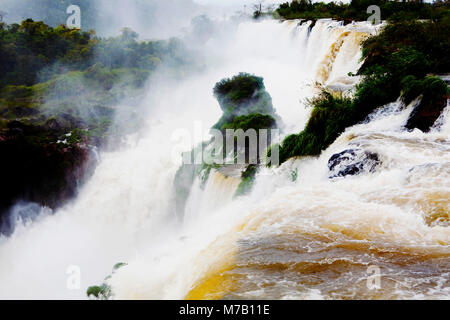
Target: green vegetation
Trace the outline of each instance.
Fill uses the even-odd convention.
[[[280,164],[289,158],[295,156],[317,155],[325,148],[333,142],[346,127],[352,124],[353,120],[353,106],[350,99],[335,97],[324,90],[321,95],[309,102],[313,109],[309,120],[306,125],[305,129],[301,133],[288,136],[283,141],[280,150]]]
[[[241,129],[245,132],[250,129],[258,130],[276,128],[277,124],[277,116],[273,107],[271,98],[269,94],[265,89],[263,78],[246,73],[241,73],[231,78],[223,79],[216,84],[213,90],[215,95],[224,114],[217,123],[212,127],[223,132],[228,129],[236,130]],[[203,188],[212,169],[217,169],[228,165],[226,164],[208,164],[204,162],[201,164],[184,164],[180,167],[175,176],[174,185],[176,195],[175,202],[176,212],[180,214],[184,212],[185,205],[196,177],[200,179]],[[242,152],[245,156],[247,163],[242,172],[242,181],[236,192],[235,196],[244,195],[250,191],[257,169],[257,165],[249,164],[249,147],[247,143],[242,151],[237,149],[236,137],[233,137],[235,145],[234,146],[233,154],[226,154],[226,150],[223,150],[223,158],[231,157],[235,160],[238,156],[238,152]],[[202,162],[209,153],[208,147],[213,143],[213,138],[210,141],[201,143],[202,150],[198,147],[189,152],[192,162],[198,157],[202,156]],[[257,152],[258,156],[262,156],[265,150],[259,150],[259,134],[257,138],[258,147]],[[223,145],[226,145],[227,136],[223,134]],[[268,138],[270,143],[270,134]]]
[[[428,76],[421,80],[414,79],[414,76],[407,76],[402,82],[402,86],[403,90],[402,94],[402,98],[405,103],[408,103],[417,97],[421,98],[420,103],[412,112],[405,126],[409,130],[416,128],[426,132],[432,126],[443,110],[447,105],[447,100],[450,94],[450,91],[446,83],[438,77]]]
[[[218,129],[233,126],[233,121],[236,116],[248,115],[252,113],[264,115],[270,115],[274,116],[274,111],[271,98],[265,89],[263,79],[247,73],[241,73],[231,78],[223,79],[214,86],[214,94],[217,99],[222,110],[224,112],[221,118],[213,128]],[[255,124],[257,118],[253,117],[253,124]],[[239,121],[245,120],[241,117]]]
[[[75,131],[91,144],[100,145],[107,137],[117,131],[111,126],[115,111],[114,106],[125,97],[125,93],[129,96],[138,97],[146,80],[161,63],[178,70],[183,64],[187,64],[185,51],[178,40],[138,42],[136,33],[129,29],[123,29],[120,36],[106,39],[96,38],[93,32],[85,32],[60,26],[53,28],[43,23],[28,19],[19,24],[0,24],[0,112],[0,129],[7,129],[8,121],[17,120],[47,128],[62,140],[63,135]],[[122,124],[126,130],[134,130],[139,119],[131,111]],[[79,142],[83,139],[67,139],[68,142]],[[123,125],[128,123],[133,123],[133,128]]]
[[[362,58],[364,62],[358,73],[363,76],[362,82],[357,85],[355,94],[353,98],[336,97],[325,91],[316,98],[311,100],[310,104],[313,108],[310,118],[304,130],[298,134],[291,135],[285,138],[280,148],[280,164],[293,156],[315,156],[328,147],[346,128],[364,120],[376,108],[394,101],[402,94],[405,104],[422,95],[419,111],[414,113],[416,118],[408,122],[406,126],[409,130],[415,127],[424,131],[428,130],[445,106],[449,91],[445,81],[427,74],[444,74],[450,72],[450,60],[447,53],[450,49],[450,18],[446,17],[440,20],[432,21],[401,21],[388,24],[381,33],[365,40],[362,45]]]
[[[218,129],[223,132],[228,129],[236,130],[241,129],[245,132],[250,129],[254,129],[257,133],[262,129],[269,129],[277,127],[277,116],[273,107],[271,98],[269,94],[265,89],[263,78],[253,75],[245,73],[241,73],[231,78],[223,79],[217,83],[214,88],[214,94],[218,101],[221,108],[224,112],[218,123],[213,126],[214,129]],[[235,145],[233,157],[236,159],[239,152],[245,153],[245,160],[249,161],[248,155],[250,146],[246,144],[244,148],[240,152],[236,143],[236,136],[235,139]],[[257,139],[258,147],[257,152],[261,156],[264,150],[259,150],[259,135],[257,134]],[[223,150],[224,157],[231,156],[226,154],[226,150]],[[227,138],[224,134],[224,146]]]
[[[358,21],[365,21],[373,14],[365,12],[370,5],[377,5],[381,10],[381,19],[393,21],[421,19],[439,19],[445,16],[449,16],[448,2],[442,1],[436,1],[433,3],[425,3],[421,1],[415,1],[401,2],[386,0],[352,0],[349,4],[331,2],[327,3],[319,2],[313,2],[310,0],[298,0],[284,3],[280,5],[276,11],[279,16],[285,19],[304,19],[311,20],[323,18],[332,18],[336,20],[341,20],[345,22]]]
[[[179,40],[173,39],[166,41],[137,41],[137,34],[129,29],[123,29],[121,36],[105,39],[96,37],[94,32],[85,32],[60,26],[53,28],[43,23],[28,19],[19,24],[6,25],[0,22],[0,154],[5,155],[0,158],[0,175],[9,187],[0,201],[0,217],[16,200],[32,201],[55,209],[76,194],[77,186],[91,172],[88,167],[94,163],[89,150],[92,146],[101,146],[108,139],[115,139],[138,128],[140,121],[132,106],[121,106],[119,120],[115,118],[118,102],[127,99],[139,99],[146,81],[158,66],[163,65],[170,71],[181,74],[188,63],[188,56]]]
[[[405,104],[408,104],[421,95],[423,95],[422,100],[430,100],[438,97],[444,96],[448,93],[448,89],[446,83],[439,78],[434,76],[428,76],[421,80],[416,79],[414,76],[411,75],[404,78],[401,85],[403,89],[402,94],[402,99]]]
[[[130,96],[138,96],[146,80],[159,65],[163,64],[177,70],[189,61],[180,40],[138,42],[136,33],[126,27],[120,36],[104,39],[96,37],[93,31],[86,32],[61,26],[53,28],[43,23],[28,19],[19,24],[8,25],[0,23],[0,96],[0,129],[6,129],[8,121],[17,120],[44,127],[48,125],[58,136],[76,130],[94,144],[98,145],[105,139],[114,115],[114,105],[125,97],[125,92]]]
[[[87,293],[86,291],[88,297],[94,297],[97,299],[103,299],[105,300],[109,298],[111,294],[111,289],[108,285],[104,284],[103,284],[99,286],[91,286],[87,289]]]
[[[254,182],[258,167],[252,164],[248,166],[246,170],[242,172],[241,176],[241,180],[242,180],[237,189],[233,197],[237,197],[242,196],[247,194],[251,191]]]
[[[231,122],[225,123],[218,129],[222,130],[231,129],[235,130],[240,129],[246,131],[249,129],[256,129],[254,130],[274,128],[276,126],[276,122],[275,118],[270,115],[257,113],[251,113],[251,114],[239,116],[236,116]]]
[[[127,263],[125,263],[121,262],[114,265],[112,270],[112,274],[111,275],[107,276],[102,284],[98,286],[89,286],[86,293],[89,298],[93,298],[101,300],[107,300],[111,298],[112,296],[112,291],[110,285],[107,284],[107,280],[111,278],[112,275],[113,274],[119,269],[127,265]]]
[[[106,39],[96,38],[93,31],[85,32],[75,29],[70,29],[62,25],[52,28],[42,22],[38,22],[28,19],[19,24],[8,25],[0,23],[0,70],[0,88],[9,85],[25,85],[30,86],[39,82],[47,81],[56,75],[75,70],[83,71],[96,64],[106,67],[110,71],[116,69],[136,69],[153,71],[162,61],[175,64],[184,61],[181,42],[175,39],[163,41],[138,42],[136,33],[129,29],[125,28],[120,36]]]

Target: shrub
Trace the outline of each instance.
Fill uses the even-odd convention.
[[[216,84],[213,90],[214,94],[218,101],[221,108],[225,114],[232,115],[245,114],[257,112],[265,114],[273,114],[273,110],[272,101],[270,95],[266,92],[265,87],[263,82],[263,78],[246,73],[241,73],[231,78],[223,79]]]
[[[248,129],[253,129],[257,130],[262,129],[268,129],[276,127],[276,122],[275,118],[270,115],[266,115],[258,113],[253,113],[246,115],[238,116],[234,117],[232,121],[223,124],[220,128],[220,130],[232,129],[236,130],[241,129],[246,132]]]
[[[308,102],[314,108],[304,130],[298,134],[289,135],[283,141],[280,148],[280,163],[282,163],[291,157],[297,156],[316,155],[331,144],[345,129],[351,123],[354,116],[354,111],[351,99],[345,98],[335,97],[324,90],[319,96]]]

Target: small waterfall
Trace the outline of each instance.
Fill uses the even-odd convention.
[[[239,184],[242,181],[238,178],[232,177],[227,177],[218,171],[213,170],[210,175],[203,189],[199,180],[197,178],[194,184],[193,189],[188,199],[186,207],[185,220],[188,223],[195,222],[195,220],[211,213],[231,202]]]

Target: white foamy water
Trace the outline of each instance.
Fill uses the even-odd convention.
[[[87,286],[101,283],[116,262],[128,262],[109,280],[116,299],[243,298],[435,298],[448,297],[448,277],[450,232],[447,227],[449,198],[449,143],[448,107],[434,130],[426,134],[418,131],[406,132],[402,128],[412,108],[401,109],[397,103],[384,107],[372,116],[371,121],[348,129],[320,157],[292,160],[278,168],[264,169],[259,173],[252,195],[233,200],[238,181],[212,173],[203,190],[196,181],[186,208],[186,218],[183,223],[173,215],[173,179],[182,159],[174,163],[172,154],[177,142],[169,138],[179,128],[193,131],[194,122],[200,121],[206,131],[222,114],[211,92],[215,82],[240,72],[247,72],[262,76],[275,108],[286,125],[285,133],[301,131],[311,112],[305,108],[304,99],[315,95],[314,81],[333,87],[351,86],[356,79],[347,77],[348,72],[356,72],[360,62],[359,41],[374,28],[364,23],[344,26],[337,22],[319,20],[309,34],[309,22],[299,26],[297,21],[283,22],[267,20],[260,22],[242,22],[229,32],[211,38],[198,49],[205,64],[205,70],[179,82],[155,83],[143,103],[149,109],[146,130],[129,138],[128,146],[114,152],[103,152],[96,171],[75,200],[52,215],[43,215],[35,222],[18,228],[10,238],[0,238],[0,298],[84,298]],[[329,180],[327,162],[331,154],[356,147],[378,153],[382,164],[374,173]],[[378,265],[386,279],[382,291],[370,291],[365,286],[367,265]],[[79,265],[81,273],[81,290],[68,290],[66,268]],[[297,181],[291,181],[292,170],[298,171]]]

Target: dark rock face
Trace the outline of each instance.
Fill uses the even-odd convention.
[[[309,36],[312,30],[316,24],[317,20],[316,19],[312,19],[311,22],[311,23],[308,28],[308,36]]]
[[[78,187],[93,169],[96,161],[90,148],[85,143],[58,143],[58,138],[53,131],[43,127],[24,124],[13,120],[6,129],[0,130],[0,171],[2,190],[0,194],[0,232],[8,234],[11,230],[9,214],[11,206],[20,201],[27,203],[32,203],[54,209],[76,195]]]
[[[174,188],[175,192],[174,197],[175,213],[180,220],[182,220],[185,209],[186,204],[193,185],[194,181],[199,169],[199,166],[194,164],[183,164],[178,170],[175,177],[174,182]]]
[[[330,178],[340,177],[344,177],[348,175],[357,175],[363,172],[373,172],[377,166],[381,163],[377,154],[367,151],[359,149],[349,149],[336,154],[335,154],[329,159],[328,163],[328,167],[330,171]]]
[[[417,128],[424,132],[428,132],[440,115],[441,113],[447,105],[447,96],[442,96],[440,97],[436,97],[432,99],[425,97],[422,100],[413,110],[410,115],[405,126],[408,130],[412,130],[415,128]]]
[[[343,25],[345,26],[353,22],[353,20],[349,18],[344,18],[343,21]]]
[[[0,235],[10,235],[14,231],[17,221],[21,221],[24,223],[28,223],[37,219],[40,215],[45,214],[51,214],[51,209],[42,206],[36,203],[19,201],[13,205],[7,213],[2,216],[0,214]]]

